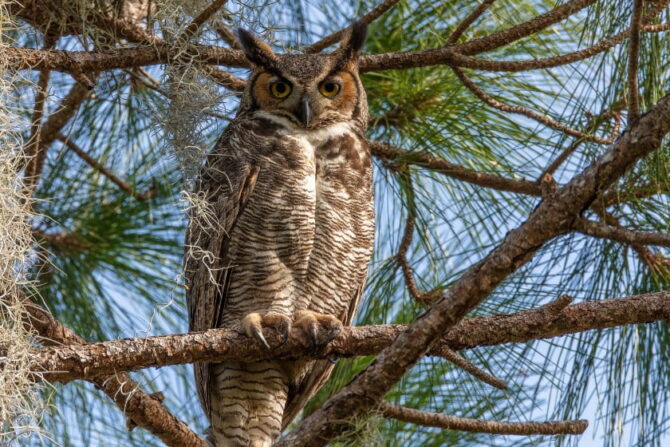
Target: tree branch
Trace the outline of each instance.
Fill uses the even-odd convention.
[[[122,191],[140,201],[145,201],[153,198],[156,194],[155,188],[151,188],[143,193],[139,193],[130,185],[125,181],[118,177],[103,165],[92,157],[66,136],[59,132],[58,131],[57,137],[68,149],[72,151],[83,160],[92,167],[108,178],[112,182],[118,186]]]
[[[633,10],[631,22],[629,46],[628,73],[628,117],[630,121],[636,121],[639,117],[639,99],[638,82],[637,78],[638,74],[639,52],[640,40],[640,32],[642,17],[643,0],[633,0]]]
[[[194,18],[192,22],[187,26],[179,37],[179,39],[183,39],[186,40],[193,36],[203,24],[213,16],[228,0],[214,0],[211,4],[202,11],[198,16]]]
[[[451,45],[455,44],[467,29],[496,1],[494,0],[485,0],[479,4],[475,10],[473,11],[462,21],[459,24],[456,28],[447,39],[446,44]]]
[[[341,40],[344,34],[348,29],[348,27],[337,31],[304,48],[304,53],[317,53]],[[368,24],[375,20],[398,3],[400,0],[384,0],[381,4],[367,14],[362,17],[359,21]]]
[[[169,446],[174,447],[206,447],[205,442],[189,429],[188,425],[178,419],[163,406],[160,399],[141,390],[139,384],[131,379],[125,374],[119,373],[90,380],[111,398],[132,423],[147,429]],[[29,314],[28,318],[24,323],[38,332],[44,344],[53,346],[72,345],[72,350],[85,349],[87,342],[64,326],[49,313],[29,299],[24,299],[25,307]]]
[[[277,442],[276,447],[293,446],[321,446],[345,430],[348,419],[373,408],[403,375],[427,353],[438,337],[456,324],[465,315],[487,297],[498,284],[530,260],[538,249],[551,239],[569,230],[573,220],[639,159],[658,149],[664,136],[670,129],[670,95],[665,97],[624,134],[614,145],[585,170],[566,185],[545,198],[537,207],[524,224],[508,233],[504,241],[480,262],[474,265],[457,280],[432,307],[397,337],[393,343],[379,354],[371,364],[345,387],[325,402],[323,406],[306,418],[291,432]]]
[[[295,359],[346,357],[378,354],[408,329],[409,325],[379,325],[375,326],[345,327],[335,339],[318,352],[308,349],[310,344],[301,331],[295,329],[284,345],[269,353],[246,336],[233,329],[214,329],[203,332],[118,340],[74,346],[62,346],[34,351],[33,370],[42,374],[47,380],[66,382],[79,379],[89,379],[115,371],[130,371],[145,368],[206,361],[217,362],[233,359],[246,362],[252,362],[272,358]],[[516,313],[472,318],[462,321],[439,338],[428,354],[446,358],[445,348],[453,351],[511,343],[522,343],[538,339],[558,337],[573,333],[670,319],[670,290],[630,297],[588,302],[570,305],[571,298],[564,296],[541,307]],[[269,329],[265,336],[271,344],[279,341],[281,335]]]
[[[614,141],[611,139],[606,139],[593,135],[587,134],[562,124],[545,115],[540,114],[522,106],[513,106],[500,102],[483,91],[478,87],[465,75],[463,71],[456,67],[451,67],[454,72],[464,85],[476,96],[485,103],[490,106],[504,112],[523,115],[549,127],[562,132],[568,135],[596,142],[602,144],[610,144]]]
[[[476,433],[504,434],[509,435],[548,435],[571,434],[582,434],[588,426],[588,421],[584,420],[572,421],[528,422],[505,422],[474,419],[451,416],[442,414],[417,410],[392,404],[388,402],[381,402],[378,409],[379,413],[385,417],[425,426]]]
[[[580,218],[575,221],[573,228],[580,232],[594,237],[614,240],[628,244],[647,245],[653,245],[670,247],[670,234],[634,231],[606,224],[608,223],[591,221],[583,218]]]

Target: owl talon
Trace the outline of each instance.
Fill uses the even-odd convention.
[[[321,349],[336,337],[340,332],[343,326],[339,319],[331,315],[321,314],[310,311],[302,311],[297,314],[294,325],[302,330],[308,339],[312,347],[315,352]]]
[[[257,313],[251,313],[242,318],[241,325],[243,331],[246,335],[255,339],[268,351],[272,351],[273,347],[267,341],[263,333],[263,327],[273,327],[280,335],[279,343],[275,348],[284,344],[288,338],[290,334],[291,325],[290,321],[286,316],[278,314],[267,314],[263,316]]]

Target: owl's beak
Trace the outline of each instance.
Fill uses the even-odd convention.
[[[309,125],[311,118],[311,109],[309,103],[309,98],[305,95],[300,99],[300,103],[298,107],[297,116],[305,128]]]

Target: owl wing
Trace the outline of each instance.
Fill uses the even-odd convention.
[[[286,428],[311,399],[326,382],[329,378],[335,365],[330,360],[317,360],[305,378],[295,387],[290,388],[286,405],[284,411],[282,426],[282,431]],[[342,316],[338,316],[345,326],[350,326],[356,313],[359,304],[362,297],[365,284],[365,279],[363,279],[353,295],[348,307]]]
[[[199,206],[192,212],[187,239],[187,246],[196,248],[200,252],[198,257],[187,256],[186,265],[189,287],[187,294],[187,300],[189,315],[189,330],[200,331],[218,327],[226,305],[228,289],[233,271],[229,266],[229,262],[227,253],[231,235],[253,192],[260,169],[257,165],[248,164],[235,157],[222,155],[218,150],[210,154],[210,161],[198,181],[196,195],[206,201],[205,211]],[[198,393],[205,409],[209,414],[209,368],[207,363],[195,363],[194,368]],[[216,224],[212,229],[212,218]],[[217,149],[223,146],[221,141]]]

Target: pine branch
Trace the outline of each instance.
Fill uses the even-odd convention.
[[[138,384],[123,373],[117,373],[92,379],[92,383],[108,395],[128,418],[130,428],[134,425],[140,426],[150,431],[167,445],[173,447],[206,447],[205,442],[200,438],[183,422],[170,413],[155,396],[145,393]],[[43,343],[48,346],[72,345],[73,350],[85,349],[86,341],[64,326],[49,313],[30,300],[24,299],[25,307],[30,315],[24,323],[38,332]]]
[[[640,44],[640,31],[642,19],[643,0],[633,0],[633,12],[631,22],[630,32],[628,70],[628,113],[629,121],[636,121],[639,117],[639,98],[638,79],[639,50]]]
[[[594,237],[614,240],[628,244],[635,245],[653,245],[670,247],[670,234],[634,231],[614,226],[608,225],[607,223],[591,221],[583,218],[580,218],[575,221],[573,228],[580,232]]]
[[[114,174],[107,168],[88,154],[70,139],[61,133],[59,132],[56,137],[68,148],[93,168],[108,178],[112,182],[118,186],[122,191],[140,201],[145,201],[153,198],[156,194],[155,188],[151,188],[143,193],[136,192],[132,186]]]
[[[187,26],[179,37],[179,39],[187,40],[195,34],[201,26],[215,14],[228,0],[214,0],[211,4],[202,11],[198,16],[194,18],[192,22]]]
[[[442,298],[417,320],[344,388],[333,396],[319,409],[306,418],[291,432],[277,442],[275,447],[294,446],[321,446],[340,434],[346,427],[346,420],[375,407],[398,380],[428,352],[438,336],[453,326],[489,295],[498,284],[529,261],[537,250],[549,240],[569,230],[571,222],[601,194],[641,158],[660,148],[662,140],[670,129],[670,95],[664,97],[607,151],[585,170],[560,189],[543,199],[524,224],[508,233],[504,241],[481,261],[470,268],[445,292]]]
[[[292,359],[316,359],[376,355],[393,343],[396,338],[408,330],[409,325],[378,325],[374,326],[345,327],[337,337],[317,353],[310,348],[310,342],[300,330],[294,329],[285,343],[270,353],[251,339],[233,329],[213,329],[203,332],[135,338],[72,346],[58,346],[34,351],[34,370],[48,380],[65,382],[81,379],[89,379],[110,373],[204,361],[218,362],[233,359],[247,363],[271,358]],[[574,333],[670,319],[670,290],[629,297],[587,302],[570,305],[571,299],[565,295],[541,307],[516,313],[472,318],[464,320],[436,339],[437,343],[428,351],[429,355],[448,358],[447,350],[454,351],[511,343],[523,343],[533,340],[558,337]],[[281,335],[270,329],[264,333],[271,346],[278,346]]]
[[[447,39],[446,45],[450,45],[455,44],[467,29],[496,1],[494,0],[485,0],[479,4],[475,10],[474,10],[462,21],[459,24],[456,28]]]
[[[551,128],[562,132],[568,135],[595,142],[602,144],[610,144],[614,141],[611,139],[605,139],[594,135],[590,135],[562,124],[545,115],[540,114],[525,107],[509,105],[495,99],[483,91],[472,82],[459,68],[451,67],[454,72],[464,85],[476,96],[482,101],[488,105],[504,112],[523,115]]]
[[[515,435],[541,435],[582,434],[588,426],[588,421],[584,420],[572,421],[526,422],[508,422],[484,420],[465,418],[418,410],[391,404],[387,402],[381,402],[378,408],[378,412],[385,417],[399,420],[419,425],[475,433],[481,433]]]
[[[348,27],[339,30],[304,48],[304,53],[317,53],[339,41],[340,41],[349,28]],[[359,21],[369,24],[378,18],[397,4],[401,0],[384,0],[381,4],[367,14],[362,17]]]

